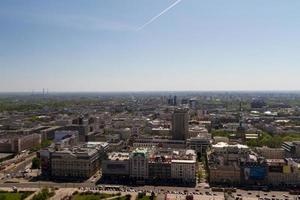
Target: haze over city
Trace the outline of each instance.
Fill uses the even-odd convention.
[[[180,1],[170,0],[108,0],[74,1],[69,0],[59,1],[23,1],[12,0],[0,2],[0,92],[31,92],[47,88],[51,91],[109,91],[202,90],[298,90],[300,69],[300,39],[300,1],[296,0],[283,1],[279,0],[212,0],[184,0]]]

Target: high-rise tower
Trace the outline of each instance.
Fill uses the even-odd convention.
[[[172,136],[174,140],[185,140],[188,135],[188,126],[189,116],[188,111],[189,110],[180,108],[175,110],[172,117]]]

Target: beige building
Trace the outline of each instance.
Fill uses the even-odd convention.
[[[270,184],[274,186],[292,185],[293,186],[297,185],[300,186],[300,163],[299,163],[292,159],[269,159],[267,160],[268,170],[268,184]]]
[[[150,138],[137,138],[133,143],[133,147],[138,148],[138,147],[147,148],[151,148],[155,146],[157,147],[170,148],[176,148],[183,149],[187,146],[186,145],[185,141],[179,140],[160,139]]]
[[[177,156],[173,156],[171,163],[171,178],[173,179],[177,179],[186,182],[195,182],[196,180],[196,173],[197,167],[196,154],[194,150],[187,150],[183,153],[185,154],[180,156],[179,151]],[[174,151],[174,155],[175,154],[178,152]]]
[[[229,143],[229,138],[227,137],[216,136],[214,137],[213,138],[213,144],[216,144],[221,142],[228,143]]]
[[[210,183],[225,183],[240,184],[241,182],[241,168],[236,165],[229,165],[225,166],[209,167],[209,175]]]
[[[100,157],[98,149],[82,148],[75,148],[71,150],[67,149],[59,151],[56,151],[51,154],[51,176],[55,177],[68,178],[80,178],[85,179],[90,177],[96,173],[100,166],[99,157]]]
[[[204,136],[205,136],[209,135],[208,131],[206,127],[202,125],[193,125],[195,126],[190,126],[189,128],[188,135],[187,133],[186,139],[193,137]]]
[[[33,147],[39,146],[41,143],[41,135],[36,133],[32,133],[34,134],[28,134],[24,135],[24,134],[20,135],[18,134],[9,136],[11,137],[6,136],[6,138],[0,139],[0,152],[5,153],[18,153],[24,150],[29,149]]]
[[[217,143],[219,144],[212,145],[211,151],[208,152],[208,159],[209,177],[210,183],[215,183],[220,184],[224,183],[235,184],[240,184],[242,179],[241,178],[241,164],[251,159],[249,155],[251,150],[245,145],[238,144],[232,145],[223,142]]]
[[[256,152],[260,155],[266,158],[267,159],[283,159],[285,157],[285,153],[284,149],[280,148],[271,148],[267,147],[263,146],[265,147],[260,147],[256,148]]]

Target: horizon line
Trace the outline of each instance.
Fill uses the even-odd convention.
[[[250,89],[240,90],[229,89],[227,90],[117,90],[97,91],[79,91],[81,90],[75,91],[55,91],[55,90],[48,92],[48,94],[55,93],[128,93],[132,92],[136,93],[153,92],[300,92],[300,89],[296,90],[289,89],[283,90],[270,89],[254,90]],[[0,91],[0,94],[7,93],[23,93],[38,94],[42,94],[43,92],[42,90],[38,90],[36,91]]]

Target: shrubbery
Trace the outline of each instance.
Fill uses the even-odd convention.
[[[32,200],[46,200],[51,197],[55,195],[53,194],[55,194],[53,190],[48,188],[43,188],[39,193],[33,196]]]

